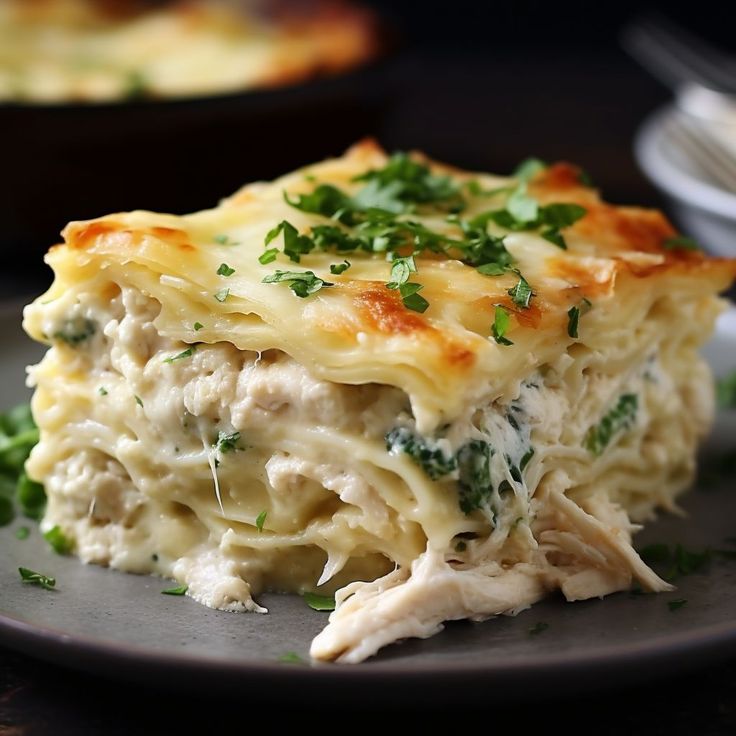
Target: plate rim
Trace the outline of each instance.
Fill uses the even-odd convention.
[[[370,686],[373,698],[380,698],[383,704],[425,702],[428,694],[441,694],[443,703],[464,702],[481,694],[490,701],[521,701],[540,696],[546,698],[562,694],[600,691],[614,686],[630,686],[654,678],[659,679],[727,661],[736,654],[736,623],[724,623],[668,635],[630,645],[601,647],[567,656],[562,651],[514,662],[463,665],[460,661],[437,664],[375,661],[356,665],[304,662],[297,665],[283,662],[244,661],[238,662],[151,651],[32,625],[5,615],[0,615],[0,644],[19,653],[90,676],[98,675],[130,685],[151,686],[172,692],[227,695],[242,694],[245,683],[252,695],[270,697],[276,687],[290,685],[289,701],[314,704],[315,695],[328,690],[340,702],[365,701],[365,693],[359,686]]]

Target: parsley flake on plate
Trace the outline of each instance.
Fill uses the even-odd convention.
[[[39,586],[47,590],[53,590],[56,585],[56,579],[53,577],[44,575],[24,567],[19,567],[18,569],[22,582]]]
[[[308,606],[314,610],[323,612],[324,611],[334,611],[336,606],[334,596],[327,596],[308,592],[304,592],[303,597]]]
[[[181,596],[185,595],[188,590],[188,585],[182,585],[166,589],[161,591],[161,594],[175,596]]]

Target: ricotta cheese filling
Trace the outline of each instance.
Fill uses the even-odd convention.
[[[156,321],[162,305],[133,287],[112,282],[86,290],[84,284],[31,309],[52,346],[41,363],[29,370],[29,384],[36,387],[32,408],[42,436],[27,465],[30,476],[44,482],[49,501],[43,528],[60,527],[82,561],[176,578],[196,601],[218,609],[266,612],[256,599],[262,590],[336,592],[337,609],[311,647],[313,657],[357,663],[398,638],[432,636],[446,620],[518,613],[551,590],[558,589],[571,601],[628,588],[635,579],[646,591],[670,588],[639,559],[630,542],[638,522],[651,517],[658,506],[675,508],[675,497],[692,479],[694,446],[710,422],[713,408],[708,369],[686,342],[665,348],[647,332],[629,333],[624,369],[614,341],[609,353],[577,344],[521,380],[516,397],[498,399],[493,390],[446,423],[419,431],[408,394],[398,388],[380,384],[346,385],[322,379],[281,350],[247,351],[226,342],[188,344],[160,333]]]

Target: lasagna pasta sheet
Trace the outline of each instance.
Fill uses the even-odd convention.
[[[304,253],[298,263],[262,257],[268,233],[285,220],[302,236],[327,223],[349,234],[355,226],[292,205],[327,184],[360,201],[368,172],[383,171],[392,159],[368,141],[340,158],[311,166],[274,182],[249,185],[212,210],[179,217],[140,211],[70,224],[47,258],[57,277],[49,291],[25,310],[28,333],[51,348],[30,374],[41,439],[27,466],[32,477],[45,484],[49,502],[44,527],[60,526],[83,561],[177,578],[194,598],[212,607],[265,612],[257,602],[260,590],[336,592],[337,608],[313,645],[312,656],[355,663],[400,637],[433,635],[446,620],[518,613],[555,588],[574,601],[625,589],[635,580],[647,591],[670,588],[643,563],[631,546],[631,534],[659,508],[672,509],[693,476],[696,444],[709,427],[713,410],[712,378],[697,353],[722,306],[715,295],[733,280],[736,264],[672,245],[673,229],[658,212],[605,205],[572,166],[559,163],[521,181],[449,169],[416,156],[420,171],[463,195],[460,214],[423,201],[392,215],[450,239],[463,239],[462,222],[508,207],[514,192],[539,206],[578,205],[578,219],[560,225],[564,248],[541,226],[512,227],[485,217],[484,232],[502,239],[510,262],[496,273],[482,273],[459,253],[419,251],[411,277],[429,304],[424,312],[409,308],[400,289],[386,287],[391,269],[385,252],[337,253],[333,247]],[[263,283],[276,269],[304,272],[331,284],[301,298],[285,283]],[[517,292],[521,275],[533,292],[525,305]],[[284,229],[267,247],[281,247]],[[411,253],[410,241],[393,258]]]

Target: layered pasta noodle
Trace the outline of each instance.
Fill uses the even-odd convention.
[[[314,658],[358,663],[399,638],[432,636],[447,621],[517,613],[555,589],[572,602],[638,586],[650,592],[671,588],[636,555],[631,535],[660,508],[671,509],[693,478],[696,446],[713,419],[712,377],[698,352],[723,305],[716,295],[734,280],[736,261],[707,258],[655,211],[605,204],[575,166],[529,161],[511,178],[459,171],[411,154],[390,156],[368,140],[341,156],[276,180],[247,186],[214,209],[182,217],[138,211],[71,223],[46,259],[56,275],[50,290],[25,310],[24,327],[33,338],[50,345],[44,360],[30,370],[33,412],[42,434],[26,468],[49,495],[44,528],[59,527],[83,562],[173,577],[198,601],[221,610],[266,612],[257,601],[262,590],[335,594],[337,607],[310,650]]]

